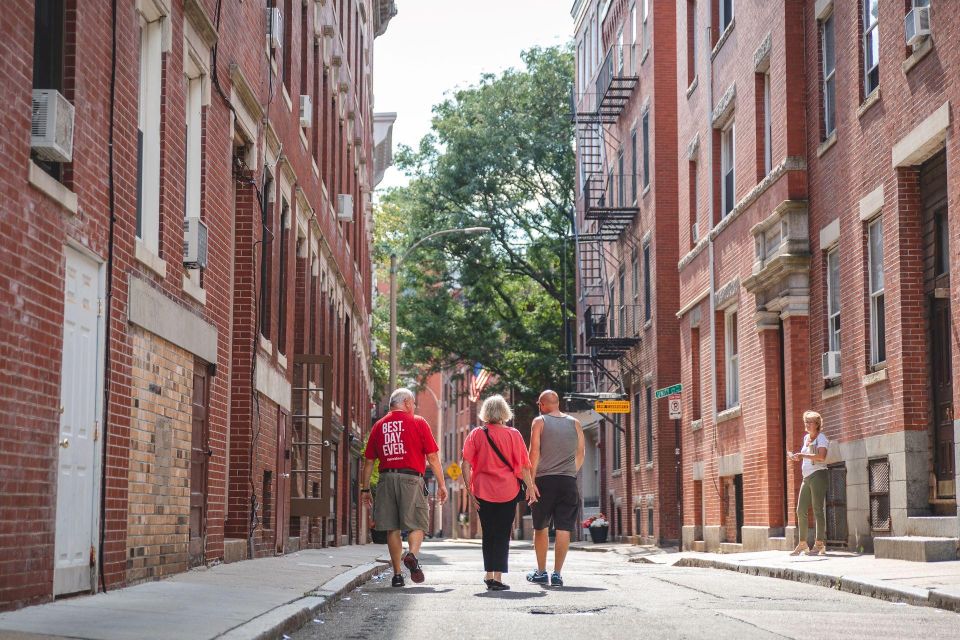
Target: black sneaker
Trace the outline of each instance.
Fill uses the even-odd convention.
[[[486,585],[488,590],[493,591],[502,591],[510,589],[509,585],[507,585],[499,581],[492,579],[485,579],[484,581]]]
[[[394,587],[404,587],[405,583],[403,575],[399,573],[393,575],[391,586]]]
[[[546,585],[549,584],[549,574],[545,571],[535,570],[537,571],[529,572],[526,576],[527,581],[533,583]]]
[[[423,571],[417,558],[414,554],[408,551],[403,558],[403,563],[410,572],[411,578],[414,583],[422,583],[425,579]]]
[[[554,571],[551,576],[550,581],[552,586],[557,587],[563,587],[563,580],[560,573]]]

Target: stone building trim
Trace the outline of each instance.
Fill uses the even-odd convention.
[[[892,147],[892,164],[893,168],[916,165],[920,164],[942,148],[946,139],[946,132],[950,124],[950,105],[948,100]]]
[[[771,33],[768,33],[760,45],[755,52],[753,57],[754,61],[755,73],[765,73],[769,70],[772,45],[772,40]]]
[[[217,342],[218,336],[216,327],[195,315],[166,296],[138,277],[131,277],[129,282],[128,321],[178,346],[210,363],[217,363]]]
[[[872,219],[881,212],[884,204],[884,189],[882,184],[859,201],[859,217],[861,221],[865,222]]]
[[[736,82],[726,90],[718,102],[711,115],[711,121],[713,129],[721,129],[725,127],[734,114],[736,102]]]

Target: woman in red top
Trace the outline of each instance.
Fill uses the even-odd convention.
[[[536,501],[539,494],[531,476],[531,466],[526,446],[520,433],[514,428],[503,425],[514,417],[503,396],[495,395],[484,400],[479,416],[485,425],[470,432],[464,443],[462,461],[463,473],[471,494],[478,502],[478,512],[482,527],[482,550],[486,574],[484,582],[489,590],[505,590],[510,588],[501,582],[502,574],[508,571],[509,542],[517,501],[525,498],[531,503]],[[526,496],[520,495],[520,477],[527,484]]]

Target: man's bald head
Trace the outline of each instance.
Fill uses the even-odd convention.
[[[549,390],[545,390],[540,395],[538,401],[540,408],[543,413],[549,413],[555,411],[559,408],[560,401],[559,396],[555,391]]]

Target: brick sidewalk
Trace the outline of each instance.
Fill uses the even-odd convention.
[[[377,559],[387,553],[383,545],[365,545],[302,551],[284,556],[245,561],[182,573],[165,580],[150,582],[102,594],[65,599],[0,614],[0,639],[81,638],[93,640],[206,639],[221,637],[233,640],[278,637],[283,633],[296,628],[320,610],[386,566]]]

